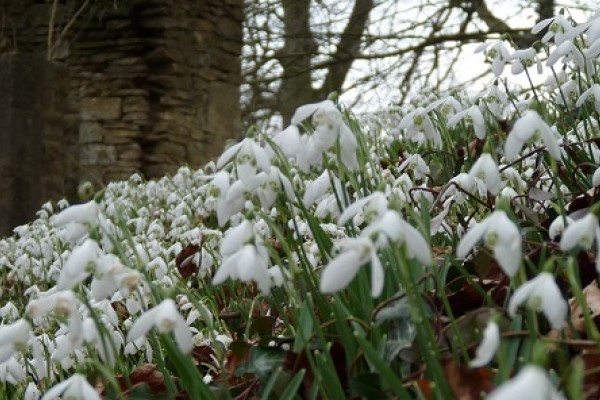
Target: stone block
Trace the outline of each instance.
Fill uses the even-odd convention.
[[[99,122],[91,121],[82,121],[79,127],[79,143],[95,143],[102,142],[104,131],[103,127]]]
[[[81,102],[81,119],[85,121],[96,120],[113,120],[121,118],[122,106],[122,99],[119,97],[86,97]]]
[[[236,137],[239,135],[241,127],[239,96],[239,88],[232,85],[216,81],[209,84],[209,96],[210,100],[206,112],[207,130],[223,140]]]
[[[124,114],[134,112],[149,112],[149,107],[148,100],[143,96],[131,96],[123,99],[122,107],[122,111]]]
[[[87,145],[81,146],[80,157],[80,161],[82,165],[105,166],[111,165],[113,163],[117,160],[117,154],[116,149],[113,145],[97,144],[91,144]]]
[[[131,143],[138,139],[141,135],[141,131],[134,129],[124,129],[121,128],[117,129],[107,129],[104,139],[104,143],[111,144],[118,144]]]
[[[141,146],[137,143],[132,143],[120,146],[117,148],[118,158],[120,160],[141,160],[142,156],[142,151]]]

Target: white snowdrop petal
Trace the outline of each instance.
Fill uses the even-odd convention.
[[[494,321],[490,321],[485,329],[482,341],[476,351],[476,356],[469,364],[470,367],[475,368],[483,367],[490,362],[498,349],[500,344],[500,332],[498,324]]]
[[[320,282],[320,291],[323,293],[335,293],[345,288],[355,276],[361,265],[359,257],[355,251],[346,251],[336,257],[326,265],[321,275]]]

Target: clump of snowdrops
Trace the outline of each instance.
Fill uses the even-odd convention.
[[[534,398],[544,399],[579,398],[600,393],[598,383],[600,296],[596,278],[600,268],[599,138],[600,88],[597,59],[600,52],[600,17],[580,24],[560,14],[535,26],[533,32],[548,32],[529,49],[514,49],[508,37],[481,46],[497,78],[477,96],[458,93],[417,97],[407,106],[358,121],[333,98],[298,108],[290,126],[272,136],[253,130],[213,162],[196,171],[183,167],[174,176],[146,182],[139,176],[110,184],[85,204],[46,203],[32,223],[16,228],[13,236],[0,240],[0,398],[75,399],[149,397],[205,399],[216,398],[414,398]],[[517,89],[511,84],[511,75],[542,73],[548,77],[543,85]]]

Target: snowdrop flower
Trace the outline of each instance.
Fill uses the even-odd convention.
[[[515,377],[499,386],[486,397],[487,400],[563,400],[565,399],[555,388],[544,370],[538,366],[534,365],[526,365]]]
[[[86,378],[82,374],[75,373],[71,377],[48,390],[41,400],[73,399],[74,400],[101,400],[101,396],[97,392],[93,386],[89,384]]]
[[[568,306],[559,289],[552,274],[548,272],[542,272],[536,277],[530,280],[517,288],[510,300],[508,308],[509,315],[514,316],[518,307],[525,302],[529,305],[536,309],[541,309],[548,320],[555,329],[561,329],[566,319]]]
[[[427,139],[433,142],[433,146],[436,148],[442,148],[442,140],[440,134],[436,129],[428,114],[426,109],[419,107],[402,118],[398,128],[401,129],[406,130],[406,137],[414,141],[419,141],[420,137],[419,136],[421,133]]]
[[[4,306],[0,308],[0,318],[4,320],[4,321],[17,319],[20,314],[20,312],[17,308],[13,303],[9,301]]]
[[[474,105],[466,110],[458,112],[454,115],[448,120],[448,126],[452,128],[456,126],[463,119],[467,124],[472,126],[474,130],[476,137],[480,139],[484,139],[486,135],[485,121],[483,115],[478,107]]]
[[[577,82],[573,79],[569,79],[564,83],[560,86],[559,93],[556,94],[555,101],[558,104],[562,105],[571,106],[575,104],[579,97],[579,87]]]
[[[252,185],[252,186],[256,186],[255,192],[264,211],[269,211],[276,199],[278,194],[283,190],[288,200],[293,201],[295,196],[291,183],[287,177],[281,173],[279,169],[273,166],[268,174],[264,172],[259,173],[256,177]]]
[[[230,161],[235,157],[238,177],[245,184],[249,184],[252,179],[256,176],[258,166],[263,171],[269,173],[271,165],[270,159],[265,149],[256,143],[253,138],[247,137],[240,142],[228,148],[222,153],[217,162],[217,168],[221,169]]]
[[[483,153],[473,165],[468,174],[473,178],[482,180],[485,184],[489,192],[493,195],[497,195],[503,187],[500,173],[498,167],[490,153]]]
[[[486,57],[492,64],[492,71],[496,77],[500,76],[503,72],[504,68],[506,64],[510,59],[510,53],[502,40],[499,40],[493,43],[485,43],[479,46],[475,49],[475,53],[483,52]]]
[[[238,251],[244,245],[251,241],[255,234],[253,227],[253,223],[245,218],[241,223],[227,231],[221,242],[220,250],[221,256],[228,256]]]
[[[531,139],[538,141],[541,139],[544,143],[549,154],[556,160],[560,160],[561,154],[559,146],[555,136],[551,129],[542,119],[536,111],[532,110],[527,110],[516,122],[513,128],[507,138],[505,145],[505,157],[510,162],[517,159],[520,151],[524,144]]]
[[[545,43],[553,39],[556,45],[560,45],[563,41],[575,38],[587,28],[590,24],[581,24],[575,27],[567,20],[563,14],[559,14],[554,17],[548,18],[541,21],[534,26],[531,31],[534,35],[540,32],[545,28],[548,27],[548,32],[543,37],[541,41]]]
[[[298,127],[295,125],[290,125],[285,129],[274,136],[272,140],[278,146],[285,156],[290,157],[294,157],[297,155],[301,145],[301,136]],[[271,147],[267,148],[271,151],[273,151]]]
[[[352,170],[358,167],[356,152],[358,145],[356,138],[350,129],[344,121],[342,114],[331,100],[326,100],[318,103],[303,105],[296,110],[291,120],[292,125],[297,125],[311,116],[312,120],[316,127],[312,135],[306,139],[310,142],[309,148],[312,147],[315,153],[321,153],[332,147],[339,139],[341,162],[348,168]],[[319,157],[311,157],[311,159],[318,161]]]
[[[11,324],[5,325],[0,325],[0,363],[4,363],[16,353],[20,348],[24,348],[31,334],[31,327],[28,321],[24,319],[21,319]]]
[[[387,210],[381,217],[375,220],[366,227],[360,235],[364,238],[369,238],[374,241],[375,245],[379,248],[386,246],[391,242],[397,242],[404,243],[407,253],[410,258],[415,258],[425,265],[431,265],[432,261],[431,248],[421,233],[407,222],[395,211],[391,210]]]
[[[334,176],[330,178],[330,173],[328,170],[324,170],[322,174],[317,178],[309,183],[306,188],[305,193],[302,200],[303,204],[307,207],[311,206],[325,195],[328,190],[332,189],[332,180],[333,182],[335,191],[340,195],[342,194],[343,188],[341,183],[338,178]]]
[[[30,301],[26,308],[26,312],[34,319],[34,323],[44,316],[51,312],[53,312],[68,319],[68,334],[64,337],[69,340],[69,350],[82,344],[82,320],[79,314],[79,302],[74,293],[69,290],[56,292]]]
[[[588,89],[583,92],[575,103],[576,107],[581,107],[584,102],[589,98],[590,100],[594,102],[594,106],[596,111],[600,113],[600,85],[595,83]]]
[[[3,363],[0,364],[0,382],[5,382],[9,383],[13,385],[21,384],[27,378],[27,373],[22,362],[19,361],[13,356]]]
[[[24,396],[24,400],[39,400],[42,394],[41,392],[35,384],[36,383],[30,382],[27,387]]]
[[[565,220],[566,218],[567,225],[571,225],[574,221],[573,219],[568,216],[562,217],[564,216],[557,216],[551,224],[549,228],[549,235],[550,239],[554,241],[558,236],[562,235],[565,228]]]
[[[75,285],[83,281],[93,272],[96,267],[96,263],[102,252],[95,240],[90,239],[86,239],[82,244],[73,249],[60,274],[57,283],[57,289],[62,290],[69,289]]]
[[[576,45],[570,40],[567,40],[562,43],[555,49],[552,52],[549,56],[546,63],[547,66],[553,66],[562,56],[562,63],[567,64],[572,61],[579,69],[584,70],[586,67],[585,59],[582,53]]]
[[[590,212],[582,218],[568,225],[562,235],[560,243],[560,248],[565,251],[571,250],[578,245],[585,249],[590,249],[594,241],[598,247],[600,244],[600,229],[598,225],[598,218],[594,213]],[[596,269],[599,274],[600,272],[600,251],[598,251],[596,258]]]
[[[457,250],[457,256],[462,258],[467,255],[479,240],[483,238],[485,246],[493,250],[495,257],[503,271],[510,277],[515,275],[520,265],[522,257],[521,238],[518,228],[508,217],[504,211],[496,210],[487,217],[472,228],[464,235],[459,244]]]
[[[596,187],[600,186],[600,168],[597,168],[594,173],[592,177],[592,184],[595,188]]]
[[[160,333],[174,332],[175,340],[180,350],[184,353],[188,353],[192,350],[193,346],[192,334],[185,320],[178,310],[175,302],[171,299],[165,299],[158,305],[148,310],[135,320],[128,333],[127,338],[127,342],[135,341],[141,337],[146,335],[148,331],[155,326]]]
[[[481,98],[484,102],[486,107],[492,114],[498,118],[502,118],[506,107],[509,103],[507,95],[503,92],[502,92],[497,84],[492,84],[487,91],[482,94]]]
[[[476,356],[469,364],[470,367],[475,368],[483,367],[490,362],[498,349],[500,344],[500,332],[498,324],[494,321],[490,321],[487,326],[484,332],[482,341],[476,351]]]
[[[451,196],[458,205],[463,204],[466,200],[468,196],[462,191],[457,189],[457,186],[465,191],[469,193],[473,192],[476,184],[472,176],[468,173],[462,172],[450,180],[450,184],[443,193],[442,198],[447,198]]]
[[[460,102],[456,100],[453,96],[447,96],[443,98],[435,101],[428,106],[425,110],[427,112],[437,109],[442,115],[446,117],[450,117],[456,113],[462,110],[463,108]]]
[[[241,181],[237,181],[238,184],[235,190],[232,190],[233,185],[230,184],[230,174],[226,171],[219,171],[213,178],[209,184],[211,197],[217,198],[217,218],[219,227],[224,226],[231,217],[242,210],[244,206],[245,199],[243,196],[243,191],[244,185]]]
[[[341,226],[345,225],[348,221],[362,211],[361,221],[365,221],[370,222],[382,217],[388,209],[388,204],[386,196],[381,192],[377,191],[363,198],[357,200],[346,208],[338,218],[338,224]]]
[[[65,209],[58,214],[51,217],[49,222],[56,227],[64,227],[64,239],[71,242],[76,242],[86,235],[88,232],[88,228],[97,224],[99,212],[99,205],[93,200],[86,203],[71,206]]]
[[[409,168],[413,171],[415,179],[420,179],[426,176],[431,171],[423,159],[419,154],[414,154],[407,157],[397,168],[398,172],[402,172],[405,168]]]
[[[342,252],[328,263],[321,275],[320,289],[322,293],[334,293],[345,288],[356,275],[360,267],[368,262],[371,264],[371,293],[372,297],[377,297],[382,293],[384,282],[384,272],[383,267],[376,252],[376,248],[370,240],[363,238],[349,238],[338,244]]]
[[[523,49],[517,50],[513,53],[511,57],[513,61],[511,66],[511,70],[512,74],[516,75],[521,73],[527,68],[531,67],[535,64],[537,67],[537,73],[540,74],[543,72],[542,64],[534,48]]]
[[[268,249],[261,243],[255,244],[247,244],[243,246],[235,253],[230,255],[223,260],[212,280],[212,285],[219,285],[229,278],[234,280],[238,279],[244,282],[247,282],[252,280],[256,282],[259,289],[264,294],[269,294],[271,287],[271,279],[268,270],[269,258]]]

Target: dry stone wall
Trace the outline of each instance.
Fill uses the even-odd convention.
[[[136,170],[148,177],[155,177],[174,172],[180,164],[200,165],[219,153],[227,139],[240,137],[239,85],[241,80],[240,61],[242,34],[243,0],[132,0],[125,10],[105,10],[101,18],[97,16],[81,18],[56,52],[57,61],[65,65],[68,73],[66,112],[64,117],[66,157],[73,180],[90,179],[96,182],[125,178]],[[45,54],[51,2],[27,0],[0,0],[0,9],[9,22],[1,37],[10,38],[0,43],[0,50]],[[67,7],[70,2],[60,1],[56,19],[65,22],[73,11]]]
[[[64,189],[65,160],[62,145],[64,136],[63,121],[65,98],[64,68],[48,62],[45,58],[31,54],[5,53],[0,56],[0,236],[9,234],[15,226],[22,224],[32,219],[44,199],[62,197]]]

